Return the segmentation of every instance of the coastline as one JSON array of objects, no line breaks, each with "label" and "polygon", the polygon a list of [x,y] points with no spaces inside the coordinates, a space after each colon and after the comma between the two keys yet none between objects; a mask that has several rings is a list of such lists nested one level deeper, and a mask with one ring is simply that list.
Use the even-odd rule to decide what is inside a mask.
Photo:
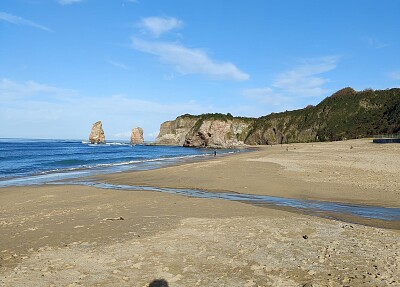
[{"label": "coastline", "polygon": [[[35,186],[0,188],[0,229],[3,237],[0,243],[0,286],[146,286],[155,278],[165,278],[171,286],[305,286],[344,286],[396,286],[400,277],[400,230],[392,230],[347,223],[270,208],[265,208],[226,200],[193,198],[156,192],[104,189],[75,185]],[[213,158],[206,161],[187,163],[154,170],[118,173],[93,177],[98,181],[116,184],[193,188],[211,191],[231,191],[241,193],[272,195],[284,197],[369,204],[392,207],[400,207],[398,194],[400,183],[396,176],[399,170],[400,145],[374,145],[368,140],[260,147],[258,151]]]},{"label": "coastline", "polygon": [[[201,149],[191,149],[175,146],[162,146],[150,147],[143,145],[133,145],[114,142],[103,144],[88,144],[87,142],[75,141],[40,140],[31,140],[34,144],[27,147],[28,141],[13,141],[5,141],[5,152],[15,156],[6,156],[0,176],[0,188],[5,187],[45,184],[61,180],[73,180],[94,175],[114,173],[125,171],[154,169],[182,163],[201,160],[213,156],[212,151]],[[33,155],[29,153],[29,148],[36,148],[39,152]],[[220,150],[220,153],[230,153],[238,150]],[[48,156],[48,154],[56,156]]]},{"label": "coastline", "polygon": [[153,170],[144,171],[124,172],[90,177],[91,180],[113,184],[178,188],[201,189],[209,191],[227,191],[250,194],[275,196],[291,198],[362,204],[389,207],[400,207],[400,179],[396,177],[400,173],[400,168],[397,163],[400,159],[400,145],[393,144],[385,145],[375,145],[368,139],[337,142],[305,143],[269,146],[258,146],[251,152],[232,154],[228,156],[211,158],[205,161],[184,163]]}]

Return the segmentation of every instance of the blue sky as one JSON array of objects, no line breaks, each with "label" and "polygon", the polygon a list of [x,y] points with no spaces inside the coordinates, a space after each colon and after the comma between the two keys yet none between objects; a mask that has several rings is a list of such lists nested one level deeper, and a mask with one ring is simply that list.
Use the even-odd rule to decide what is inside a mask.
[{"label": "blue sky", "polygon": [[254,0],[250,1],[192,0],[2,0],[0,6],[0,137],[86,139],[94,122],[102,120],[107,139],[128,139],[132,128],[140,125],[144,130],[145,140],[153,140],[157,135],[161,123],[186,113],[197,114],[212,112],[230,113],[236,116],[258,117],[269,113],[302,108],[310,104],[316,104],[339,89],[350,86],[357,90],[369,88],[382,89],[400,87],[400,0],[346,0],[327,1],[313,0]]}]

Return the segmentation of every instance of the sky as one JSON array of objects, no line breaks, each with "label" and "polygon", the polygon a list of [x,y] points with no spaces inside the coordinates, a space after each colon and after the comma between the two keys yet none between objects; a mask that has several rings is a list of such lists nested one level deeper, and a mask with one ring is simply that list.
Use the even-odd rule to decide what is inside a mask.
[{"label": "sky", "polygon": [[349,86],[357,90],[400,87],[400,0],[338,0],[332,1],[310,0],[71,0],[0,0],[0,138],[87,139],[93,122],[102,121],[106,139],[129,140],[131,129],[138,126],[143,128],[145,141],[153,141],[158,134],[160,124],[183,114],[230,113],[235,116],[259,117],[270,113],[303,108],[310,104],[315,105],[338,90]]}]

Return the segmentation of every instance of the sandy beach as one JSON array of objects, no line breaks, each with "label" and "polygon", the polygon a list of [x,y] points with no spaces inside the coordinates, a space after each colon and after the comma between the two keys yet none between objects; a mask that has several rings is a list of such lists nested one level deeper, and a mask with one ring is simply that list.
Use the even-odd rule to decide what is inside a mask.
[{"label": "sandy beach", "polygon": [[[295,210],[262,207],[226,200],[193,198],[159,192],[104,189],[74,185],[48,185],[44,186],[13,187],[0,189],[0,286],[148,286],[153,279],[164,278],[171,286],[400,286],[400,223],[362,220],[352,223],[307,215]],[[392,207],[400,208],[400,144],[376,145],[369,139],[338,142],[297,144],[260,147],[257,151],[217,157],[201,162],[189,163],[155,170],[103,175],[92,180],[114,184],[199,189],[214,192],[230,192]]]}]

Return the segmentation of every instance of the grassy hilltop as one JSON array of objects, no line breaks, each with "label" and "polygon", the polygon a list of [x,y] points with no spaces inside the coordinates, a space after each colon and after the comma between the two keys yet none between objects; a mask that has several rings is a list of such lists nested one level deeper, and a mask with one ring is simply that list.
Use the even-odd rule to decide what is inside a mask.
[{"label": "grassy hilltop", "polygon": [[302,109],[271,114],[258,118],[234,117],[230,114],[206,114],[195,116],[186,114],[180,117],[190,119],[195,123],[191,129],[191,134],[195,134],[205,121],[238,121],[246,123],[250,128],[244,130],[240,133],[228,135],[243,141],[247,144],[271,144],[293,142],[330,141],[368,137],[377,134],[400,132],[400,89],[396,88],[384,90],[373,90],[369,89],[359,92],[347,87],[328,97],[315,106],[308,106]]}]

